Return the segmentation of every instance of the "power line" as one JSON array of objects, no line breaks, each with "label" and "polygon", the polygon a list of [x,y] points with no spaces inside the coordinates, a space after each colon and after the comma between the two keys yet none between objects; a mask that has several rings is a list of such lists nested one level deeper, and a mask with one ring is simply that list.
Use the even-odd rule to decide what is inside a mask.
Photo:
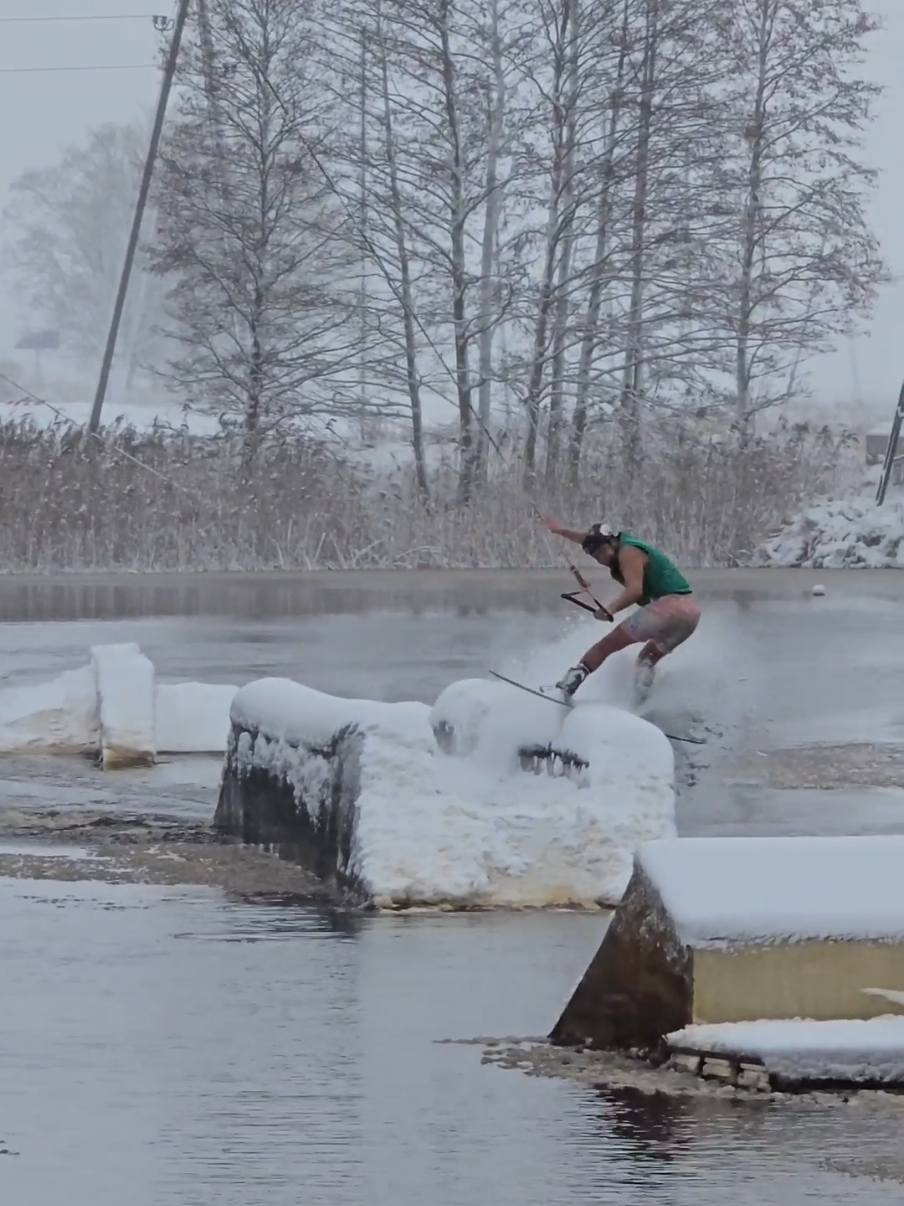
[{"label": "power line", "polygon": [[[188,494],[186,488],[149,465],[130,454],[123,449],[109,443],[97,430],[89,430],[88,434],[115,454],[119,455],[155,476],[183,493]],[[81,425],[67,415],[46,399],[36,394],[3,372],[0,372],[0,379],[6,382],[22,395],[47,408],[59,419],[74,428],[81,430]]]},{"label": "power line", "polygon": [[0,18],[0,24],[15,23],[49,23],[72,22],[121,21],[154,19],[161,14],[141,13],[143,14],[111,14],[60,16],[24,16],[4,17]]},{"label": "power line", "polygon": [[142,70],[158,67],[153,63],[145,63],[141,64],[111,64],[76,66],[39,67],[13,68],[0,68],[0,75],[14,74],[73,72],[108,71],[133,70]]}]

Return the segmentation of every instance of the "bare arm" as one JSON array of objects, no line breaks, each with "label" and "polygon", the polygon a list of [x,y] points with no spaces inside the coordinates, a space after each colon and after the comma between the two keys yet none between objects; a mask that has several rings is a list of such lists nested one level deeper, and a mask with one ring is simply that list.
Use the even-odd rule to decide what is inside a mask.
[{"label": "bare arm", "polygon": [[643,582],[647,556],[643,551],[634,547],[628,546],[619,551],[619,564],[624,581],[624,587],[615,601],[608,606],[608,611],[613,615],[639,602],[643,596]]},{"label": "bare arm", "polygon": [[541,521],[544,527],[553,534],[560,536],[576,544],[581,545],[587,535],[586,531],[580,531],[569,529],[562,525],[559,521],[547,518],[542,518]]}]

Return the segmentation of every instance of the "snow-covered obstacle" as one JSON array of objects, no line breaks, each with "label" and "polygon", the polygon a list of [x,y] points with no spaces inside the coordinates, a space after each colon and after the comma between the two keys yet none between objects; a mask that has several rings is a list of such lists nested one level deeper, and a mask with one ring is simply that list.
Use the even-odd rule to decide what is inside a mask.
[{"label": "snow-covered obstacle", "polygon": [[272,847],[346,889],[360,902],[389,908],[419,906],[486,907],[596,906],[618,902],[630,877],[633,853],[639,843],[674,834],[674,763],[670,743],[658,729],[629,714],[599,704],[565,710],[501,684],[475,680],[451,685],[432,709],[420,703],[393,704],[335,698],[286,680],[261,680],[242,689],[232,702],[232,729],[215,825],[248,843]]},{"label": "snow-covered obstacle", "polygon": [[890,1001],[904,998],[904,837],[845,837],[841,838],[683,839],[651,843],[637,851],[634,873],[624,898],[592,962],[551,1034],[552,1041],[560,1044],[589,1043],[596,1047],[656,1047],[670,1034],[694,1025],[805,1018],[816,1021],[870,1019],[898,1010]]},{"label": "snow-covered obstacle", "polygon": [[105,769],[153,765],[156,760],[155,706],[155,671],[153,665],[136,644],[96,646],[91,652],[95,683],[98,718],[99,756]]},{"label": "snow-covered obstacle", "polygon": [[693,1025],[667,1036],[673,1065],[694,1073],[758,1089],[795,1089],[817,1086],[855,1085],[873,1087],[904,1087],[904,1016],[889,1015],[866,1020],[813,1021],[800,1019],[781,1021],[768,1020],[720,1025]]},{"label": "snow-covered obstacle", "polygon": [[224,754],[230,729],[229,708],[238,687],[195,683],[157,684],[154,666],[135,644],[93,646],[86,666],[66,672],[48,683],[0,689],[0,753],[78,754],[91,757],[106,769],[152,765],[158,754],[199,753]]}]

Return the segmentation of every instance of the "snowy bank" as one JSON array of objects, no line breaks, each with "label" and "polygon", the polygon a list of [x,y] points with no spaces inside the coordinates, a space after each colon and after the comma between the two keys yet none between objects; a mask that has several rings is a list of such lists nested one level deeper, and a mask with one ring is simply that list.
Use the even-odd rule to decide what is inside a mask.
[{"label": "snowy bank", "polygon": [[389,704],[332,697],[286,680],[262,680],[240,690],[231,706],[232,729],[216,825],[254,844],[272,845],[346,887],[357,899],[384,907],[591,906],[617,902],[630,878],[632,854],[640,842],[674,834],[673,754],[662,732],[632,715],[595,703],[562,710],[501,684],[474,680],[451,685],[432,709],[420,703]]},{"label": "snowy bank", "polygon": [[888,1003],[904,979],[904,836],[837,838],[715,838],[652,842],[638,851],[631,883],[598,951],[551,1035],[559,1043],[592,1041],[597,1046],[656,1046],[666,1035],[691,1025],[805,1017],[817,1020],[868,1019],[888,1012]]},{"label": "snowy bank", "polygon": [[752,564],[756,566],[819,568],[904,568],[904,498],[889,498],[880,508],[871,496],[847,500],[827,501],[811,507],[798,516],[781,532],[764,543],[754,556]]},{"label": "snowy bank", "polygon": [[154,667],[135,644],[92,647],[88,666],[66,672],[48,683],[0,689],[0,753],[75,754],[93,757],[107,769],[153,764],[158,754],[193,753],[223,754],[230,730],[229,710],[238,687],[194,683],[158,684]]},{"label": "snowy bank", "polygon": [[760,1064],[778,1086],[797,1086],[825,1082],[866,1085],[904,1085],[904,1016],[889,1015],[867,1020],[847,1020],[817,1021],[798,1019],[783,1021],[762,1020],[748,1023],[691,1026],[669,1035],[667,1041],[673,1052],[720,1056],[734,1062]]}]

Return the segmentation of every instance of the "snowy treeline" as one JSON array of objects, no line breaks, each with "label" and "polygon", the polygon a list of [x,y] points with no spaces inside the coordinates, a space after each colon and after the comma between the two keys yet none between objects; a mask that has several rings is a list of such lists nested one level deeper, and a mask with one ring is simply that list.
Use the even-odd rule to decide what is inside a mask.
[{"label": "snowy treeline", "polygon": [[[349,420],[405,420],[421,498],[434,491],[424,433],[430,423],[454,423],[458,503],[478,492],[499,453],[514,449],[525,487],[577,489],[582,459],[600,438],[635,473],[661,445],[666,417],[718,416],[727,438],[749,442],[756,414],[804,391],[803,364],[865,316],[883,270],[863,209],[874,174],[858,158],[875,88],[857,75],[874,22],[858,0],[325,0],[196,0],[157,176],[138,289],[147,289],[133,344],[190,404],[219,414],[241,434],[245,477],[266,441],[299,421],[344,431]],[[60,167],[21,179],[12,216],[14,255],[37,309],[52,312],[69,267],[64,243],[84,245],[72,213],[49,266],[41,231],[63,222],[65,178]],[[109,240],[92,232],[87,243],[100,255],[95,295],[109,298],[107,264],[119,254],[129,209],[118,202]],[[74,184],[73,197],[87,211],[110,194]]]}]

